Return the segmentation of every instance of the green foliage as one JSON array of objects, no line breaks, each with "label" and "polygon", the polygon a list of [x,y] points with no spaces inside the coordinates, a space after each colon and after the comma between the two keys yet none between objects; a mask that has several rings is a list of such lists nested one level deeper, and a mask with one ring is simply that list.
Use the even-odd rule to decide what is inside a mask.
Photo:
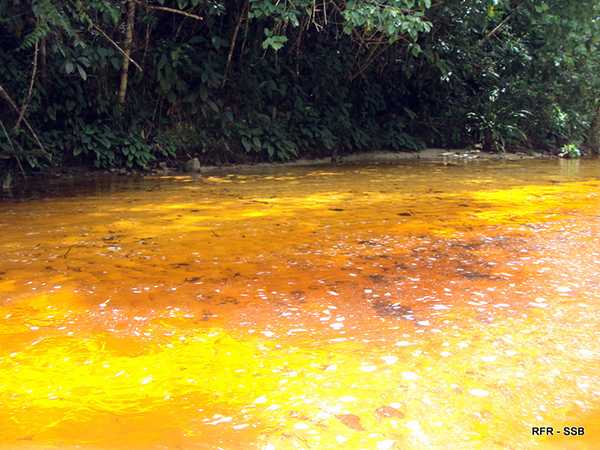
[{"label": "green foliage", "polygon": [[582,152],[576,144],[571,143],[563,146],[560,150],[559,156],[563,158],[574,159],[580,158],[582,156]]},{"label": "green foliage", "polygon": [[[483,144],[484,150],[489,151],[499,151],[504,152],[509,144],[516,144],[527,140],[527,136],[523,130],[525,121],[530,117],[531,113],[525,110],[514,111],[509,107],[502,108],[490,108],[480,113],[470,112],[467,115],[467,131],[474,135],[477,142]],[[494,104],[489,103],[485,105],[490,106]]]},{"label": "green foliage", "polygon": [[24,37],[21,46],[22,49],[29,49],[33,47],[35,43],[40,41],[49,35],[55,30],[59,30],[71,37],[75,35],[73,27],[65,12],[61,3],[50,0],[33,0],[31,3],[31,9],[35,21],[35,25],[32,31]]},{"label": "green foliage", "polygon": [[395,42],[406,36],[415,42],[420,33],[425,33],[431,30],[432,25],[429,21],[425,20],[423,11],[431,6],[431,0],[416,1],[412,0],[393,0],[381,1],[377,0],[355,1],[347,1],[343,16],[345,21],[343,29],[345,33],[350,34],[357,29],[363,29],[367,31],[380,33],[388,38],[389,42]]},{"label": "green foliage", "polygon": [[104,169],[116,167],[126,167],[132,169],[148,169],[150,164],[158,158],[166,158],[175,156],[175,147],[165,139],[151,143],[141,135],[125,133],[116,131],[106,124],[86,124],[78,127],[78,132],[69,139],[65,139],[65,134],[55,131],[47,135],[46,139],[50,146],[58,152],[65,149],[70,149],[72,155],[63,155],[68,158],[71,156],[90,163],[95,167]]},{"label": "green foliage", "polygon": [[[334,0],[329,2],[252,0],[151,0],[137,3],[125,106],[117,105],[117,93],[120,86],[127,17],[125,3],[112,0],[30,0],[26,1],[0,0],[0,84],[15,100],[18,109],[27,101],[26,117],[53,158],[48,158],[22,123],[16,128],[18,112],[1,98],[0,159],[36,169],[48,164],[86,164],[101,168],[118,167],[149,168],[157,159],[198,156],[206,163],[274,161],[344,152],[376,150],[415,151],[426,145],[460,146],[481,143],[490,152],[522,147],[557,149],[571,142],[584,142],[600,103],[600,6],[597,1],[541,0],[449,0],[441,2],[426,0]],[[37,71],[29,96],[34,59]]]},{"label": "green foliage", "polygon": [[404,125],[400,122],[396,121],[391,121],[384,124],[381,136],[383,136],[383,141],[379,148],[395,150],[412,151],[417,151],[422,150],[425,146],[422,141],[406,133]]},{"label": "green foliage", "polygon": [[280,50],[285,44],[288,40],[287,36],[279,35],[274,35],[272,31],[267,28],[266,27],[264,31],[266,36],[262,43],[262,49],[266,49],[270,48],[276,51]]}]

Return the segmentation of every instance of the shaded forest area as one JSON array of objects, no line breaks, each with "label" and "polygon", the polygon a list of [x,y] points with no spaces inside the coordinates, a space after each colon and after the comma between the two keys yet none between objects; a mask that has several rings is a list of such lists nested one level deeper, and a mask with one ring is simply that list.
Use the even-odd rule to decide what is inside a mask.
[{"label": "shaded forest area", "polygon": [[68,166],[150,168],[159,161],[198,157],[203,163],[278,161],[343,152],[378,150],[415,151],[426,146],[460,147],[479,143],[486,152],[516,149],[598,151],[600,128],[600,3],[596,0],[294,0],[88,0],[0,0],[0,170],[38,171],[50,167]]}]

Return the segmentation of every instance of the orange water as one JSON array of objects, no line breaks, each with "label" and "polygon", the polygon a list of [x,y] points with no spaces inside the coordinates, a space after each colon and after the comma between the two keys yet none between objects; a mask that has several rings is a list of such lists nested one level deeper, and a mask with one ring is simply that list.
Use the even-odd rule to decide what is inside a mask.
[{"label": "orange water", "polygon": [[[152,177],[141,180],[100,178],[67,185],[59,181],[36,191],[30,200],[4,198],[0,205],[0,448],[5,449],[443,449],[600,449],[600,162],[530,161],[446,166],[434,164],[329,168],[280,168],[267,173],[215,174],[198,179],[186,177]],[[584,426],[584,436],[532,437],[531,426]]]}]

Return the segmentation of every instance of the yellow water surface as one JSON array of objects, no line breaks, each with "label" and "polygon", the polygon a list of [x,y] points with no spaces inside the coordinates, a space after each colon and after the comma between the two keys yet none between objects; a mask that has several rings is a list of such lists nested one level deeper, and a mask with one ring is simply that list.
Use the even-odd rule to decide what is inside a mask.
[{"label": "yellow water surface", "polygon": [[[300,168],[210,174],[202,177],[93,178],[74,182],[54,180],[0,200],[0,449],[599,449],[600,441],[600,161],[522,161],[452,165],[426,164]],[[582,427],[584,435],[533,436],[531,427]]]}]

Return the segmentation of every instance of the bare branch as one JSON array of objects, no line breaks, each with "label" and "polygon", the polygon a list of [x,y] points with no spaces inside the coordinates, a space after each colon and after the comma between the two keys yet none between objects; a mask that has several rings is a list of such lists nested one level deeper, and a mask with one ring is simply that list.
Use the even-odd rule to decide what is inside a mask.
[{"label": "bare branch", "polygon": [[240,14],[237,22],[231,39],[229,51],[225,70],[223,78],[222,87],[226,85],[229,72],[231,64],[232,58],[234,52],[238,34],[244,16],[250,3],[246,3],[240,12]]},{"label": "bare branch", "polygon": [[23,103],[17,120],[14,129],[18,130],[23,119],[25,115],[26,110],[31,100],[37,72],[38,62],[39,45],[39,41],[35,41],[35,46],[33,62],[33,66],[31,78],[27,95]]},{"label": "bare branch", "polygon": [[202,21],[204,20],[203,17],[197,15],[173,8],[161,6],[157,6],[144,4],[143,6],[147,9],[152,10],[156,10],[181,15],[195,20]]},{"label": "bare branch", "polygon": [[[36,142],[45,155],[49,155],[45,148],[38,137],[33,128],[25,117],[21,120],[24,122],[27,128],[30,132]],[[20,110],[16,104],[5,89],[0,84],[0,98],[4,98],[15,111],[20,115]]]},{"label": "bare branch", "polygon": [[504,19],[493,29],[483,38],[479,41],[479,45],[481,46],[482,45],[488,40],[496,34],[502,27],[506,25],[509,21],[515,14],[522,2],[515,6],[512,12]]},{"label": "bare branch", "polygon": [[141,66],[134,60],[128,55],[126,53],[113,39],[104,32],[101,28],[94,24],[92,24],[94,29],[101,33],[103,37],[107,39],[123,56],[127,56],[127,57],[132,64],[141,72],[143,72],[143,70]]}]

